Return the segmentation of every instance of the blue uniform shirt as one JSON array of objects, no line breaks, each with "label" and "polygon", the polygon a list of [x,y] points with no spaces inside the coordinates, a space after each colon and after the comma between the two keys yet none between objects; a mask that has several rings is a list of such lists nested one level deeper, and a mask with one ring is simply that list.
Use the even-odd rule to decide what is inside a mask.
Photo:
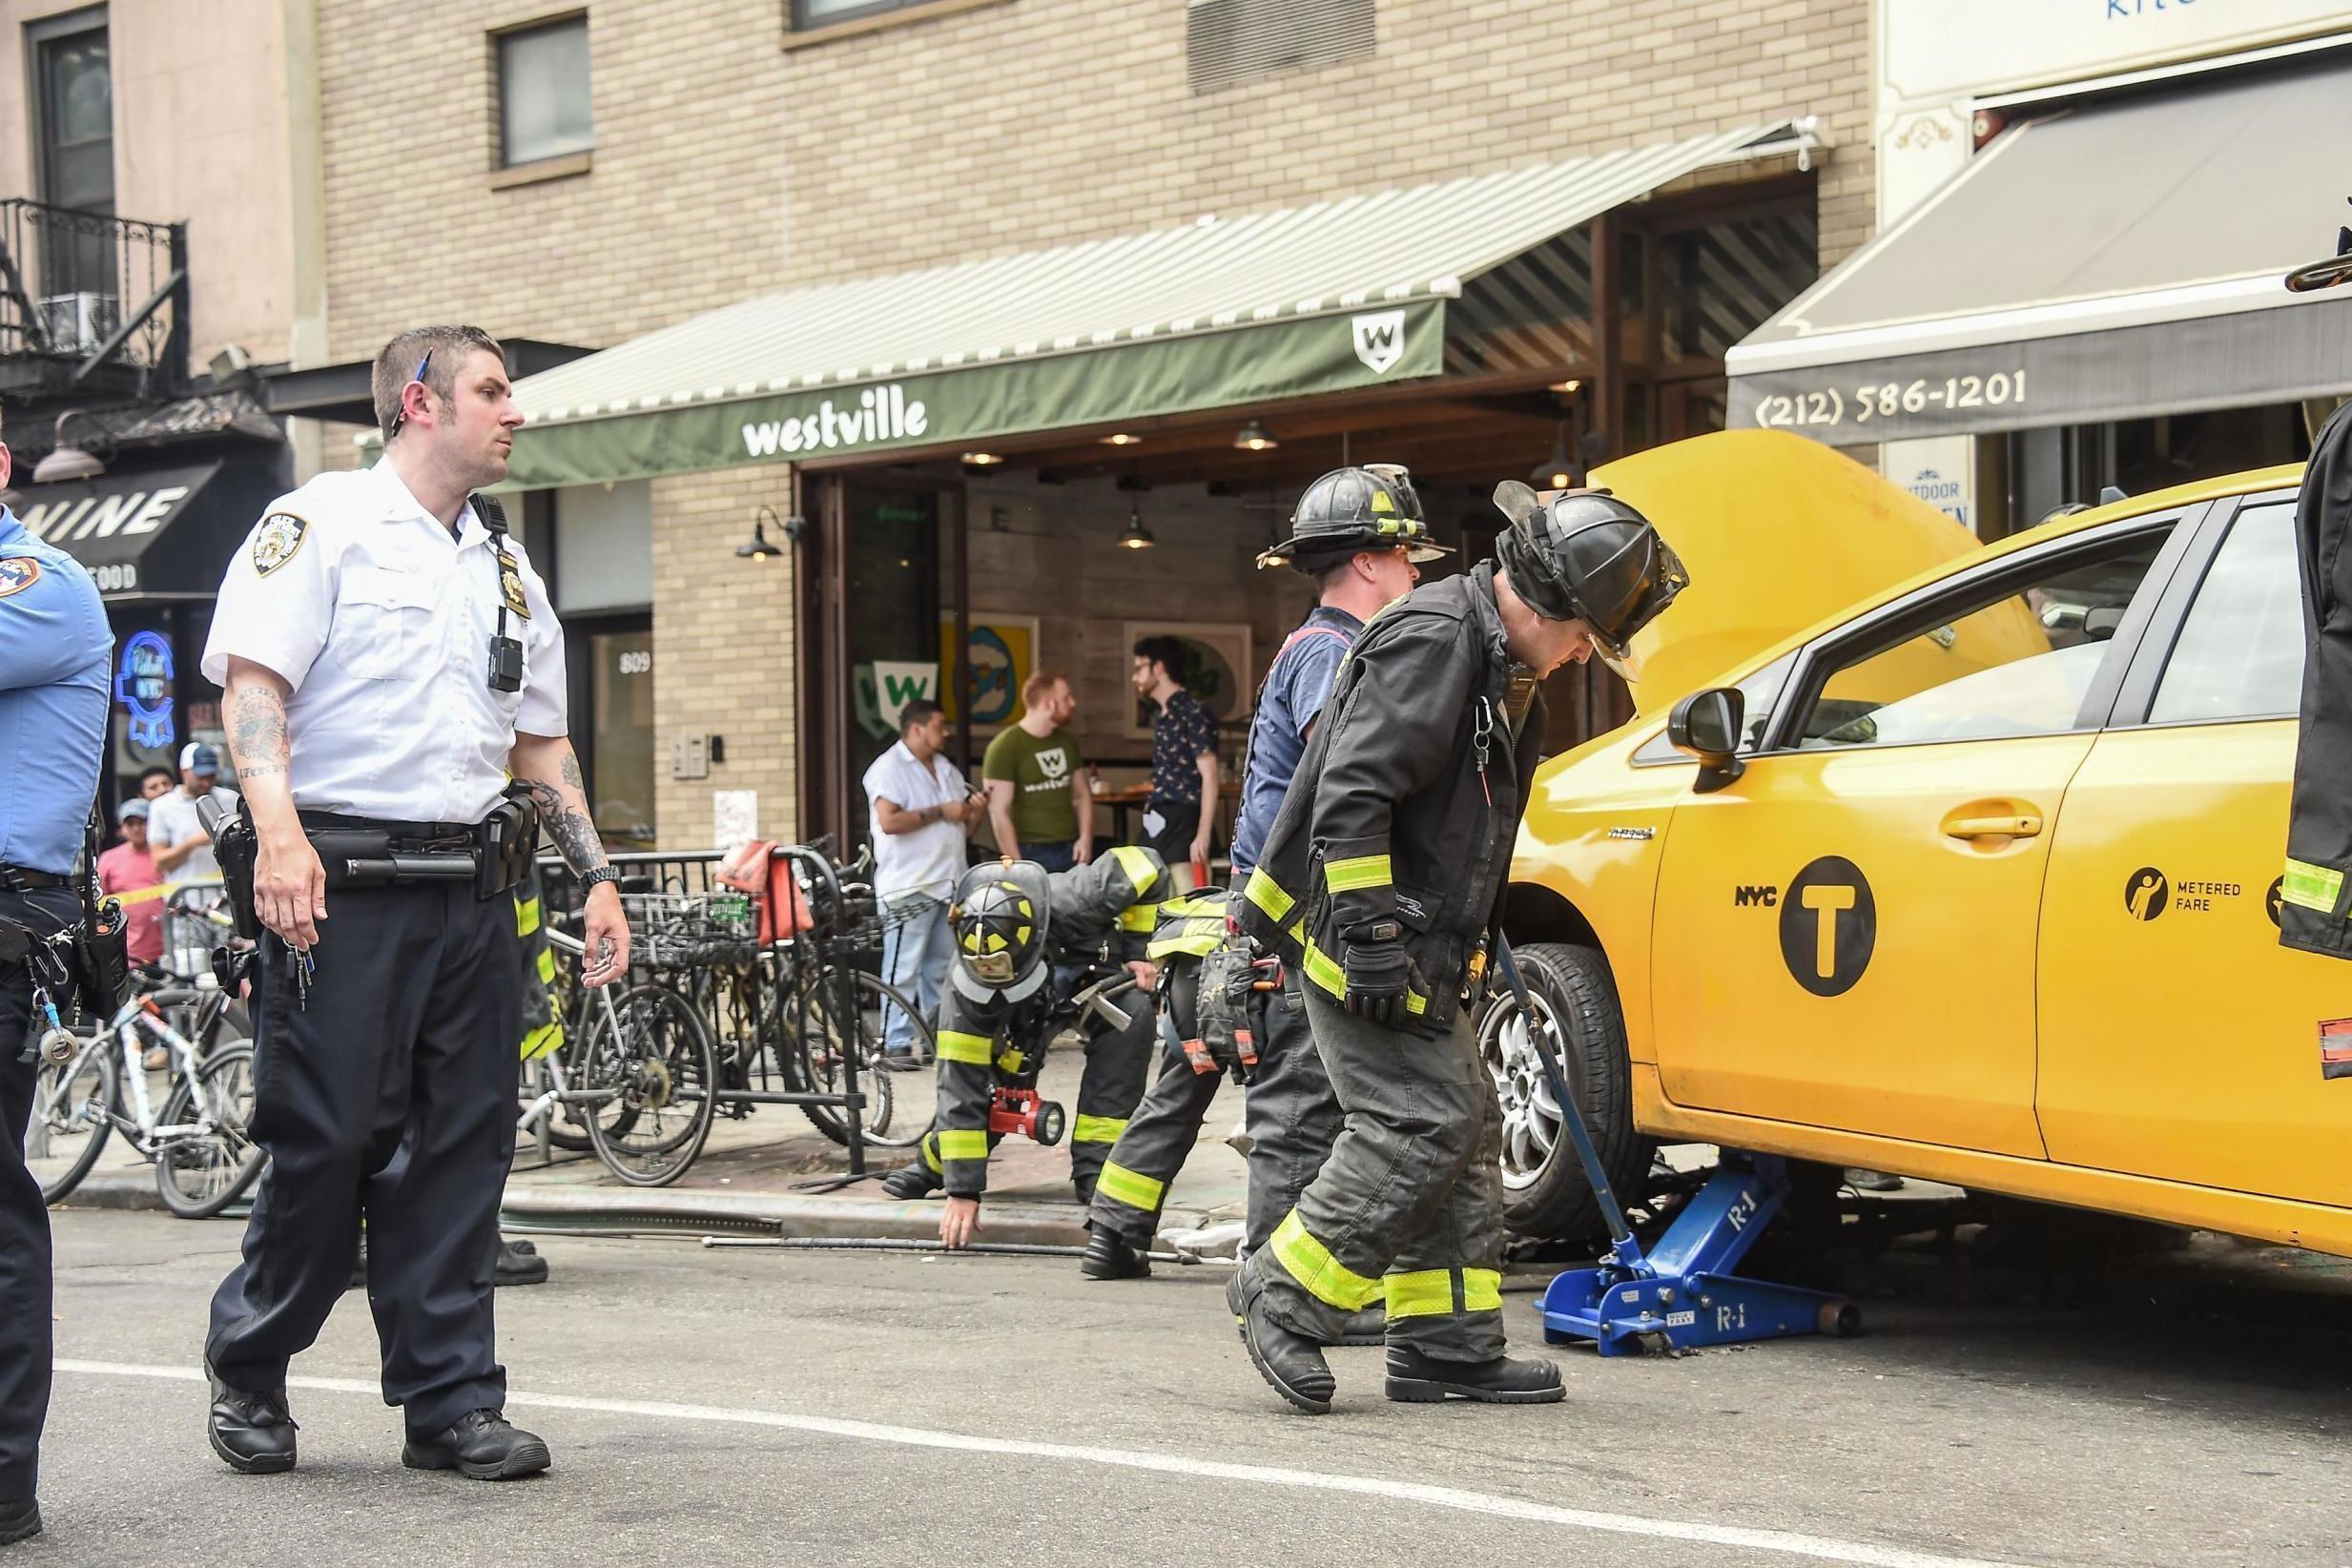
[{"label": "blue uniform shirt", "polygon": [[[1240,886],[1255,864],[1303,753],[1307,733],[1329,695],[1344,655],[1363,628],[1363,623],[1343,610],[1317,606],[1276,658],[1260,693],[1250,733],[1246,774],[1241,784],[1241,803],[1230,848],[1233,885]],[[1328,628],[1338,634],[1310,629]]]},{"label": "blue uniform shirt", "polygon": [[97,589],[85,568],[72,557],[30,534],[10,512],[0,507],[0,863],[53,875],[70,874],[82,848],[84,826],[95,794],[104,753],[113,638]]}]

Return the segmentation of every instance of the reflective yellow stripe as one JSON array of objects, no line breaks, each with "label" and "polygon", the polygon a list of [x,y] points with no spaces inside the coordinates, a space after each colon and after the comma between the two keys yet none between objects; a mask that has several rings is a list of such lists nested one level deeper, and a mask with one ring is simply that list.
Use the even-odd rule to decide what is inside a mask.
[{"label": "reflective yellow stripe", "polygon": [[1158,1211],[1166,1184],[1129,1169],[1114,1162],[1106,1161],[1098,1178],[1097,1192],[1119,1203],[1146,1213]]},{"label": "reflective yellow stripe", "polygon": [[551,983],[555,979],[556,973],[552,951],[543,948],[536,956],[536,971],[541,980]]},{"label": "reflective yellow stripe", "polygon": [[1224,943],[1224,934],[1221,930],[1211,934],[1186,934],[1181,931],[1171,936],[1156,939],[1146,947],[1146,957],[1155,962],[1169,956],[1187,956],[1204,959]]},{"label": "reflective yellow stripe", "polygon": [[1328,887],[1332,894],[1386,887],[1393,884],[1392,859],[1388,853],[1330,861],[1326,863],[1325,872]]},{"label": "reflective yellow stripe", "polygon": [[1125,875],[1139,897],[1145,893],[1158,881],[1161,871],[1150,852],[1136,846],[1119,846],[1111,851],[1113,860]]},{"label": "reflective yellow stripe", "polygon": [[1080,1113],[1076,1118],[1072,1137],[1074,1143],[1115,1144],[1127,1125],[1127,1119]]},{"label": "reflective yellow stripe", "polygon": [[942,1129],[935,1134],[940,1161],[986,1160],[988,1152],[986,1130]]},{"label": "reflective yellow stripe", "polygon": [[936,1037],[937,1054],[940,1060],[985,1066],[992,1060],[993,1042],[989,1037],[950,1030],[940,1030]]},{"label": "reflective yellow stripe", "polygon": [[560,1020],[526,1034],[518,1058],[526,1062],[539,1059],[552,1053],[564,1044],[566,1037]]},{"label": "reflective yellow stripe", "polygon": [[1453,1270],[1441,1269],[1388,1274],[1383,1280],[1387,1315],[1391,1318],[1451,1314],[1454,1310]]},{"label": "reflective yellow stripe", "polygon": [[526,937],[540,930],[543,922],[542,901],[536,897],[516,899],[518,934]]},{"label": "reflective yellow stripe", "polygon": [[934,1174],[942,1174],[942,1167],[938,1154],[937,1134],[929,1134],[919,1143],[919,1149],[925,1165]]},{"label": "reflective yellow stripe", "polygon": [[2343,873],[2327,867],[2290,859],[2286,863],[2281,892],[2283,901],[2332,915],[2342,892]]},{"label": "reflective yellow stripe", "polygon": [[1463,1269],[1465,1311],[1501,1310],[1500,1282],[1501,1276],[1497,1270],[1476,1269]]},{"label": "reflective yellow stripe", "polygon": [[1355,1311],[1382,1293],[1381,1283],[1350,1270],[1307,1230],[1295,1207],[1284,1220],[1271,1238],[1270,1250],[1298,1284],[1315,1297],[1343,1311]]},{"label": "reflective yellow stripe", "polygon": [[1182,918],[1214,918],[1222,921],[1227,912],[1227,903],[1223,895],[1213,897],[1181,897],[1164,901],[1159,907],[1164,916]]},{"label": "reflective yellow stripe", "polygon": [[1147,935],[1154,930],[1158,922],[1158,913],[1155,907],[1145,904],[1137,904],[1129,907],[1120,915],[1119,923],[1124,930]]},{"label": "reflective yellow stripe", "polygon": [[1277,923],[1285,919],[1295,902],[1262,867],[1254,867],[1244,890],[1246,897]]},{"label": "reflective yellow stripe", "polygon": [[996,1064],[999,1069],[1008,1074],[1017,1074],[1021,1070],[1026,1059],[1024,1053],[1017,1048],[1010,1048],[997,1058]]}]

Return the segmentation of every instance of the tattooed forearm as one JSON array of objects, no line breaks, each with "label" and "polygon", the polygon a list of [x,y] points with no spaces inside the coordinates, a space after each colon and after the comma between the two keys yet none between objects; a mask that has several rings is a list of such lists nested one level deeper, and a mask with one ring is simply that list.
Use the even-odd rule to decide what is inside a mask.
[{"label": "tattooed forearm", "polygon": [[283,773],[289,757],[289,743],[285,710],[279,694],[260,685],[244,685],[237,691],[230,717],[229,745],[241,778]]},{"label": "tattooed forearm", "polygon": [[514,775],[538,807],[543,828],[574,872],[584,873],[609,863],[588,808],[583,774],[574,750],[566,739],[519,743],[514,754]]}]

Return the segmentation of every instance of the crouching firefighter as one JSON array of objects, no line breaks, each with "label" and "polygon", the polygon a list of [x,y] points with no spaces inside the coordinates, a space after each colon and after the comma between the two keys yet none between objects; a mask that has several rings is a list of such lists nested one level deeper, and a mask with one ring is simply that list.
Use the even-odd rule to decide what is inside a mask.
[{"label": "crouching firefighter", "polygon": [[1242,1272],[1237,1291],[1245,1344],[1261,1375],[1290,1404],[1316,1414],[1329,1411],[1335,1384],[1322,1351],[1352,1310],[1384,1298],[1390,1399],[1552,1402],[1564,1393],[1555,1362],[1506,1356],[1500,1292],[1499,1104],[1475,1051],[1471,1022],[1543,732],[1538,678],[1596,652],[1621,663],[1629,638],[1670,604],[1687,580],[1676,556],[1640,512],[1601,491],[1570,491],[1544,503],[1523,485],[1506,485],[1496,495],[1511,523],[1493,562],[1415,590],[1368,625],[1343,668],[1243,896],[1241,920],[1252,937],[1301,968],[1310,1026],[1346,1120],[1328,1161]]},{"label": "crouching firefighter", "polygon": [[1258,1042],[1266,1036],[1269,996],[1281,990],[1280,966],[1275,959],[1253,960],[1247,944],[1228,929],[1227,895],[1211,889],[1162,903],[1146,956],[1157,971],[1156,1014],[1163,1066],[1103,1166],[1089,1210],[1089,1240],[1081,1263],[1082,1273],[1098,1280],[1141,1277],[1150,1273],[1146,1253],[1157,1228],[1167,1187],[1193,1148],[1202,1122],[1227,1075],[1248,1085],[1259,1062]]},{"label": "crouching firefighter", "polygon": [[1047,1042],[1068,1015],[1053,980],[1057,971],[1083,976],[1077,1021],[1086,1059],[1070,1132],[1073,1186],[1081,1203],[1091,1201],[1104,1162],[1144,1093],[1152,1045],[1151,969],[1144,955],[1170,879],[1159,856],[1147,850],[1123,846],[1091,863],[1050,875],[1032,862],[990,863],[965,873],[949,912],[955,956],[936,1029],[937,1105],[933,1128],[918,1145],[918,1159],[883,1179],[884,1191],[906,1200],[943,1187],[949,1200],[939,1231],[946,1246],[961,1247],[976,1231],[989,1152],[1005,1133],[1017,1131],[1050,1145],[1063,1134],[1062,1108],[1037,1095]]}]

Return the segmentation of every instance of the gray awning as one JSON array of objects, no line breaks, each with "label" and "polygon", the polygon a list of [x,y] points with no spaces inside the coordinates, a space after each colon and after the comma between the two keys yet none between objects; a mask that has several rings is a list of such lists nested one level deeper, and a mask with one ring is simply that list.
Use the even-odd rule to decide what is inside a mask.
[{"label": "gray awning", "polygon": [[1728,354],[1733,425],[1781,425],[1837,444],[2099,421],[2297,398],[2352,390],[2352,294],[2289,295],[2280,280],[2287,270],[2330,247],[2348,192],[2342,150],[2352,145],[2352,61],[2334,55],[2291,69],[2238,73],[2185,88],[2056,112],[2004,132],[1950,182],[1763,325]]}]

